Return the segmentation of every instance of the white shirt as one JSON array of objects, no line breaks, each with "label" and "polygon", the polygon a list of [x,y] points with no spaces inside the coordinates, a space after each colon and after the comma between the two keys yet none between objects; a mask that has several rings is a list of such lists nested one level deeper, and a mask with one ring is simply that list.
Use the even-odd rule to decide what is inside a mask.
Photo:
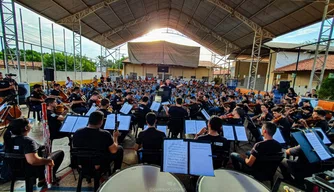
[{"label": "white shirt", "polygon": [[73,81],[71,79],[70,81],[66,80],[66,88],[72,88],[73,86]]}]

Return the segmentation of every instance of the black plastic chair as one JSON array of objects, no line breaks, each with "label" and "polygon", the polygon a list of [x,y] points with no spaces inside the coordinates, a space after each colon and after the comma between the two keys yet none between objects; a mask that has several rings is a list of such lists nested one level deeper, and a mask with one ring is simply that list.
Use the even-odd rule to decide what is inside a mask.
[{"label": "black plastic chair", "polygon": [[168,125],[167,123],[169,131],[168,136],[170,138],[177,138],[178,134],[180,134],[180,138],[183,138],[183,134],[185,118],[184,117],[180,117],[176,118],[174,117],[172,118],[173,117],[169,118]]},{"label": "black plastic chair", "polygon": [[92,177],[94,180],[94,192],[95,190],[96,192],[100,185],[100,179],[103,173],[108,173],[109,177],[111,174],[110,164],[108,162],[107,158],[106,158],[108,154],[104,153],[100,151],[96,151],[95,149],[81,148],[73,148],[71,152],[72,163],[73,161],[79,173],[79,178],[76,191],[79,192],[81,191],[82,182],[83,178],[85,178],[89,181]]},{"label": "black plastic chair", "polygon": [[253,174],[254,178],[262,182],[266,181],[270,181],[271,187],[273,186],[273,178],[279,165],[283,159],[284,157],[284,152],[278,152],[280,153],[276,153],[268,154],[264,155],[257,158],[253,166],[254,166],[254,169],[251,174],[252,176]]},{"label": "black plastic chair", "polygon": [[30,113],[33,112],[33,118],[36,119],[36,113],[37,115],[37,119],[40,120],[41,118],[40,113],[42,112],[39,110],[35,110],[32,105],[30,99],[32,97],[28,96],[30,97],[27,97],[26,102],[26,104],[28,108],[28,118],[30,118]]},{"label": "black plastic chair", "polygon": [[11,173],[10,179],[11,179],[10,191],[12,192],[14,191],[14,187],[15,181],[22,180],[26,181],[25,182],[26,188],[26,192],[33,192],[33,186],[36,181],[36,176],[30,175],[31,169],[29,172],[27,168],[29,166],[24,155],[22,154],[9,153],[5,153],[4,155],[4,159],[8,165]]},{"label": "black plastic chair", "polygon": [[152,164],[156,165],[161,166],[162,162],[162,149],[157,149],[159,150],[153,149],[141,149],[137,151],[138,163],[148,164]]},{"label": "black plastic chair", "polygon": [[225,150],[224,148],[220,148],[216,147],[212,149],[213,165],[214,169],[225,168],[228,162],[229,162],[230,152],[229,150]]}]

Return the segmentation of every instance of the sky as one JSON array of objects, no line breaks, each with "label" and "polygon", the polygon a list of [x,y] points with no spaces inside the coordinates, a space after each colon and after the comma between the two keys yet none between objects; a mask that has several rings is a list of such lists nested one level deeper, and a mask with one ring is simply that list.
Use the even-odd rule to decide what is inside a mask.
[{"label": "sky", "polygon": [[[25,42],[33,43],[33,46],[26,44],[25,43],[26,49],[32,49],[39,52],[41,51],[39,46],[40,42],[38,17],[41,17],[41,29],[43,47],[48,47],[43,49],[43,52],[51,52],[52,46],[52,25],[53,23],[54,32],[55,50],[64,51],[64,37],[63,32],[65,29],[66,52],[73,53],[72,32],[69,30],[25,8],[18,4],[16,4],[16,13],[19,39],[22,40],[20,10],[21,8],[23,20],[22,19]],[[174,43],[192,46],[200,46],[200,60],[204,60],[211,61],[211,51],[190,39],[179,34],[175,34],[167,33],[167,29],[156,29],[143,36],[129,42],[141,42],[163,40]],[[320,22],[306,27],[273,39],[274,42],[285,42],[302,44],[307,41],[314,41],[318,36],[320,28]],[[100,54],[101,48],[98,44],[82,36],[82,54],[95,61]],[[126,43],[121,46],[121,54],[127,57],[127,46]],[[23,46],[21,42],[19,46],[21,50]],[[178,32],[174,30],[168,29],[169,31]]]}]

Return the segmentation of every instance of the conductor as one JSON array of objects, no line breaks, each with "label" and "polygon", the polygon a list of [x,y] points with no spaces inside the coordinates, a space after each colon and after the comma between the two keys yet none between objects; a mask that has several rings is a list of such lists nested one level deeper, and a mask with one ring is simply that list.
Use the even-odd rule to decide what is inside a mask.
[{"label": "conductor", "polygon": [[177,85],[177,86],[171,83],[170,79],[168,78],[167,78],[164,84],[163,84],[159,87],[163,89],[163,96],[161,98],[161,102],[165,102],[171,99],[172,89],[177,88],[179,88],[183,86],[183,84]]}]

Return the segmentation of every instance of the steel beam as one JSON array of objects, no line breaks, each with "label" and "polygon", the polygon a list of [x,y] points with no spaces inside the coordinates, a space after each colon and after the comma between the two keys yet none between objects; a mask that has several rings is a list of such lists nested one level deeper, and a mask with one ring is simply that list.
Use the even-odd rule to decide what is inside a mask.
[{"label": "steel beam", "polygon": [[76,75],[77,67],[77,63],[79,64],[80,72],[80,81],[82,86],[82,80],[83,76],[82,71],[82,51],[81,34],[81,23],[80,21],[77,23],[73,23],[72,27],[73,35],[73,52],[74,62],[75,82],[76,80]]},{"label": "steel beam", "polygon": [[[330,0],[327,0],[325,5],[323,14],[322,21],[319,34],[315,52],[313,65],[309,83],[308,88],[310,91],[313,87],[313,82],[316,82],[316,88],[320,88],[322,81],[323,81],[324,73],[326,66],[327,59],[330,45],[333,31],[334,21],[334,8],[329,9]],[[322,43],[319,42],[322,41]]]},{"label": "steel beam", "polygon": [[108,5],[118,1],[120,0],[105,0],[101,2],[86,8],[78,12],[72,14],[68,16],[57,21],[56,23],[60,24],[64,24],[69,23],[67,24],[77,23],[82,19],[87,16],[91,14],[104,7],[108,6]]},{"label": "steel beam", "polygon": [[205,0],[217,6],[218,7],[223,9],[228,12],[236,18],[238,19],[247,25],[252,29],[258,33],[260,33],[262,34],[262,38],[273,38],[275,37],[273,34],[266,30],[262,29],[262,27],[245,16],[238,12],[228,5],[222,1],[220,0]]},{"label": "steel beam", "polygon": [[19,81],[20,83],[21,79],[20,62],[20,54],[18,42],[17,26],[16,23],[15,8],[14,1],[10,0],[1,0],[0,3],[0,13],[2,25],[3,42],[4,46],[4,61],[6,68],[6,73],[9,73],[9,66],[8,62],[10,61],[14,67],[14,69],[18,69]]},{"label": "steel beam", "polygon": [[261,30],[257,31],[255,31],[253,45],[252,50],[251,61],[249,69],[249,74],[247,88],[250,89],[255,89],[256,81],[256,77],[258,69],[258,65],[260,60],[260,54],[262,42],[263,35]]}]

